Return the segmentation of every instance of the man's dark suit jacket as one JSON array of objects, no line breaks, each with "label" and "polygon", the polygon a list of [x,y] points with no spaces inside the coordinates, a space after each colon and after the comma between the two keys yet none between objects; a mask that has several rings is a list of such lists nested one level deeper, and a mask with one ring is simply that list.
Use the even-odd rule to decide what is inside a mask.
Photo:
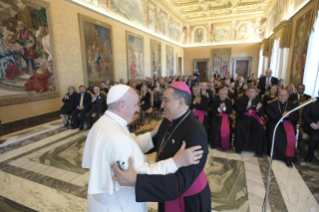
[{"label": "man's dark suit jacket", "polygon": [[[258,89],[260,89],[261,90],[260,95],[260,96],[264,94],[265,94],[266,81],[267,77],[265,76],[259,79]],[[274,85],[278,85],[279,83],[278,79],[274,77],[271,77],[271,84]],[[269,92],[270,88],[270,86],[268,89]]]},{"label": "man's dark suit jacket", "polygon": [[[83,107],[86,109],[90,109],[91,107],[91,100],[92,102],[91,95],[89,93],[85,92],[83,98]],[[77,96],[76,101],[76,107],[80,106],[80,104],[79,106],[81,98],[81,94],[80,92]]]},{"label": "man's dark suit jacket", "polygon": [[[293,102],[298,99],[298,94],[296,93],[294,93],[289,96],[289,100]],[[307,100],[311,98],[312,97],[306,94],[304,94],[302,95],[306,98],[304,99]]]},{"label": "man's dark suit jacket", "polygon": [[105,108],[106,108],[106,97],[105,95],[100,93],[96,98],[96,100],[92,103],[96,109]]},{"label": "man's dark suit jacket", "polygon": [[306,106],[303,111],[302,114],[302,118],[304,122],[303,128],[305,132],[309,133],[314,130],[309,126],[313,123],[317,123],[319,119],[319,100],[317,97],[317,101]]}]

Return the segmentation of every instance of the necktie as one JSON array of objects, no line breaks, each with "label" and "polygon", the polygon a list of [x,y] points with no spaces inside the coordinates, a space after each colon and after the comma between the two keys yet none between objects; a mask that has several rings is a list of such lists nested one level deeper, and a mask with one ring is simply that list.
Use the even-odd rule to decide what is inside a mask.
[{"label": "necktie", "polygon": [[81,95],[80,105],[78,106],[82,107],[83,105],[83,94],[81,94]]}]

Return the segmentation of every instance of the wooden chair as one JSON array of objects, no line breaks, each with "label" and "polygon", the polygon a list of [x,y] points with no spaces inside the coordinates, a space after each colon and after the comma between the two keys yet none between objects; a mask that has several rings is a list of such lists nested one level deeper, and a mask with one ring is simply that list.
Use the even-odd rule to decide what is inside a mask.
[{"label": "wooden chair", "polygon": [[152,119],[153,119],[154,105],[154,94],[149,88],[148,92],[150,93],[151,97],[151,108],[150,108],[146,111],[146,115],[149,116],[149,125]]},{"label": "wooden chair", "polygon": [[[0,139],[0,144],[2,144],[8,140],[6,139]],[[0,122],[0,128],[2,131],[2,127],[3,128],[1,124],[1,119]]]}]

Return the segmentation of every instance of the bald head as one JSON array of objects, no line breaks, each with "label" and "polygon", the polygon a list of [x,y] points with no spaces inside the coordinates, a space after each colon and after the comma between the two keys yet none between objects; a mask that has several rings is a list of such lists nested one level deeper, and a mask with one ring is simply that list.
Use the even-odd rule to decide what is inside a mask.
[{"label": "bald head", "polygon": [[207,83],[206,82],[202,82],[201,85],[201,87],[202,91],[206,91],[207,89]]},{"label": "bald head", "polygon": [[100,88],[98,86],[94,86],[94,93],[96,94],[100,93]]},{"label": "bald head", "polygon": [[268,69],[267,71],[266,69],[266,76],[267,78],[271,77],[272,73],[272,70]]},{"label": "bald head", "polygon": [[131,88],[122,96],[122,97],[115,102],[108,105],[109,110],[124,119],[129,123],[131,123],[133,120],[134,114],[137,112],[139,112],[139,97],[135,90]]},{"label": "bald head", "polygon": [[287,101],[289,97],[289,94],[287,90],[284,89],[280,91],[279,94],[279,101],[282,103],[288,102]]}]

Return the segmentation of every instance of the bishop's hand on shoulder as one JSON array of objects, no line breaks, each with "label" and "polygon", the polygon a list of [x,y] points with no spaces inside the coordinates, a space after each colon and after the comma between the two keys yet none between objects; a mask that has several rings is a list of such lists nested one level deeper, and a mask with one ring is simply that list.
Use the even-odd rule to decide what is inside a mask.
[{"label": "bishop's hand on shoulder", "polygon": [[116,164],[112,164],[111,167],[114,173],[113,179],[123,186],[134,186],[136,185],[137,173],[133,165],[132,159],[130,156],[128,162],[129,165],[127,170],[126,171],[122,171],[121,169],[116,166]]},{"label": "bishop's hand on shoulder", "polygon": [[178,168],[195,164],[197,164],[201,161],[198,160],[201,159],[203,155],[204,151],[199,149],[201,149],[201,146],[194,146],[187,149],[185,149],[186,145],[185,141],[183,141],[182,145],[178,152],[174,155],[173,159],[175,163]]}]

